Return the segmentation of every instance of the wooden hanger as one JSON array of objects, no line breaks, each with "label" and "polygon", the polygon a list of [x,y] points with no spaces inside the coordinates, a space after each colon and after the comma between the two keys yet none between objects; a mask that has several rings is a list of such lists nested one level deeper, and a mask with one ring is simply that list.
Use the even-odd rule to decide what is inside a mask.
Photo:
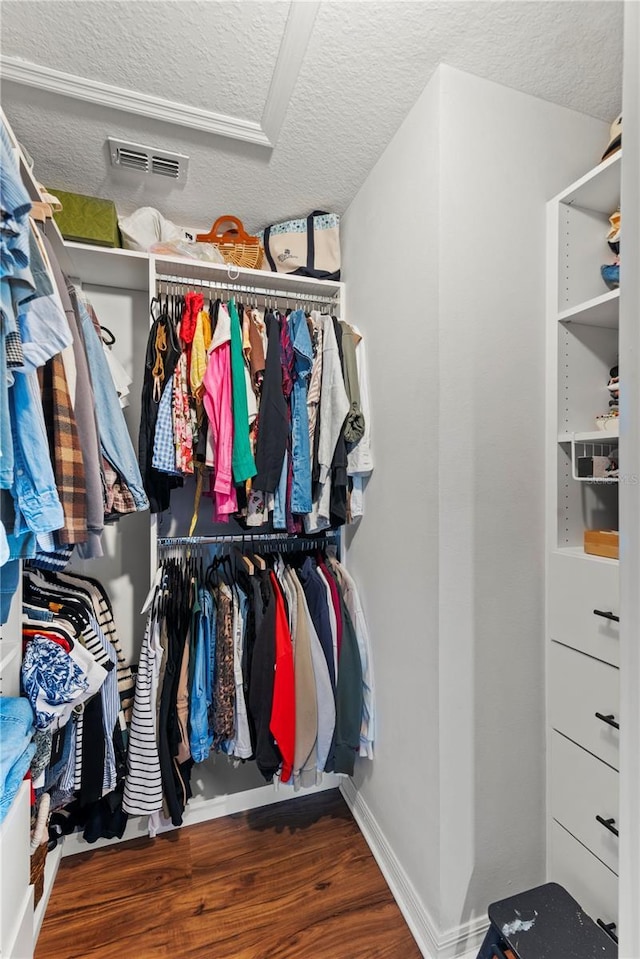
[{"label": "wooden hanger", "polygon": [[241,551],[238,547],[234,547],[233,552],[237,559],[238,559],[242,562],[250,576],[254,574],[254,566],[251,560],[248,555]]},{"label": "wooden hanger", "polygon": [[50,204],[43,201],[32,201],[31,217],[41,223],[45,223],[47,219],[53,219],[53,210]]}]

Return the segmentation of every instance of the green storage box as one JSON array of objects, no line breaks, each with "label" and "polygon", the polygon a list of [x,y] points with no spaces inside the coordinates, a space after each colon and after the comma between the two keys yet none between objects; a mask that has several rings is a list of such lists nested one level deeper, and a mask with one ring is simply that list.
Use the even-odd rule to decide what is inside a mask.
[{"label": "green storage box", "polygon": [[52,189],[51,192],[60,200],[64,210],[53,215],[64,238],[71,241],[108,247],[122,247],[116,209],[113,201]]}]

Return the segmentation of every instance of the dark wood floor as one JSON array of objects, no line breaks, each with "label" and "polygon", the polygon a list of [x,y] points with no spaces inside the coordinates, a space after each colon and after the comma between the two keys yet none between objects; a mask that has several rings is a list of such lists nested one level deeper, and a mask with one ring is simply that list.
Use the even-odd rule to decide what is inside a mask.
[{"label": "dark wood floor", "polygon": [[63,859],[36,950],[36,959],[294,959],[420,959],[420,953],[363,838],[339,792],[332,791],[177,830],[152,840],[141,839]]}]

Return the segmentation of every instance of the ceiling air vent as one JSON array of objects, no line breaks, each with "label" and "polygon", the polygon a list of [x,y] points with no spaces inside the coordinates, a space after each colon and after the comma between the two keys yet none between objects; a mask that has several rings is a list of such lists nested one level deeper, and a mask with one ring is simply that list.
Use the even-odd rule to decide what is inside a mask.
[{"label": "ceiling air vent", "polygon": [[183,182],[186,178],[189,159],[186,155],[164,151],[138,144],[134,144],[109,137],[108,141],[109,145],[111,164],[143,174],[152,174]]}]

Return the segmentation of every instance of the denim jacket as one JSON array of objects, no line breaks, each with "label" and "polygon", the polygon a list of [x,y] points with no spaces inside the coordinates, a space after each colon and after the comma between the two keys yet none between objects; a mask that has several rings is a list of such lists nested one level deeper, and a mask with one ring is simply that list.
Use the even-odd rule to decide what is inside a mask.
[{"label": "denim jacket", "polygon": [[293,513],[309,513],[312,508],[311,471],[307,399],[308,386],[313,362],[313,349],[304,311],[296,310],[290,315],[289,322],[290,335],[294,351],[295,359],[294,365],[295,375],[291,400],[293,477],[291,500],[291,509]]},{"label": "denim jacket", "polygon": [[27,530],[39,534],[51,532],[63,526],[64,516],[57,490],[50,455],[36,373],[20,373],[15,376],[14,383],[9,392],[9,403],[14,456],[15,460],[13,493],[16,515],[14,534],[19,535]]}]

